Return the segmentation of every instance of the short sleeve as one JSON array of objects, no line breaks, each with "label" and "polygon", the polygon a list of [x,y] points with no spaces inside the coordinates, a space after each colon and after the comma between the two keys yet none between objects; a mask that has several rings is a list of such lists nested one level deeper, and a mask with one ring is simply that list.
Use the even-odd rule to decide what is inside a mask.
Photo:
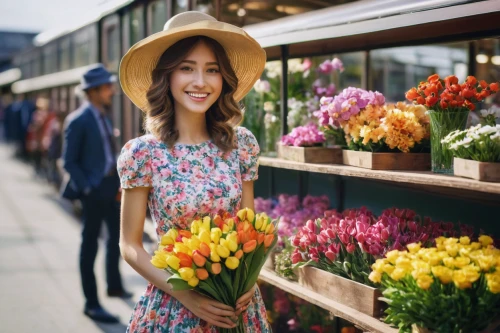
[{"label": "short sleeve", "polygon": [[121,186],[124,189],[138,187],[152,187],[152,164],[150,150],[148,143],[139,138],[135,138],[126,143],[122,150],[117,162],[117,169],[120,180]]},{"label": "short sleeve", "polygon": [[243,127],[238,127],[237,131],[238,143],[238,150],[240,166],[241,177],[243,181],[254,181],[258,179],[258,160],[260,152],[260,148],[258,143],[254,135],[247,129]]}]

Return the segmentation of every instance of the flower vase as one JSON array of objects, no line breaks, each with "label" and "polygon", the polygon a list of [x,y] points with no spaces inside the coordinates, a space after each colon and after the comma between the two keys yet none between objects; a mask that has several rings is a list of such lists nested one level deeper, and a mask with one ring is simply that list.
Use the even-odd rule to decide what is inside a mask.
[{"label": "flower vase", "polygon": [[451,151],[443,148],[441,141],[443,139],[452,131],[465,129],[469,113],[469,110],[461,111],[433,111],[429,111],[431,130],[431,155],[432,171],[435,173],[448,174],[453,175],[453,155]]}]

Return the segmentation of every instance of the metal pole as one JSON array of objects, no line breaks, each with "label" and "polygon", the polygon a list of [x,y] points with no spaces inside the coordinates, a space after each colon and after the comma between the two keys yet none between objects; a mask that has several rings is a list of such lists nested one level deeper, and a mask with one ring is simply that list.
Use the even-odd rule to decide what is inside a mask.
[{"label": "metal pole", "polygon": [[286,135],[288,132],[287,118],[288,114],[288,62],[287,64],[288,58],[288,45],[280,45],[281,51],[282,72],[281,79],[280,96],[281,110],[281,135]]}]

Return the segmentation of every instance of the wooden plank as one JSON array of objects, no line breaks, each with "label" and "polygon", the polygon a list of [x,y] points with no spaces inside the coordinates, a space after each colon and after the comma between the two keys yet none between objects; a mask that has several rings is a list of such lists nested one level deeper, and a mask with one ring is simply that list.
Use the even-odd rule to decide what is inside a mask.
[{"label": "wooden plank", "polygon": [[500,163],[495,163],[481,162],[470,160],[458,158],[454,158],[454,175],[469,178],[475,179],[480,181],[493,182],[500,182]]},{"label": "wooden plank", "polygon": [[467,190],[496,194],[500,194],[500,183],[481,182],[476,180],[457,177],[437,174],[430,172],[397,171],[373,170],[341,165],[317,164],[301,163],[276,158],[260,157],[259,161],[261,166],[265,166],[279,168],[302,171],[330,174],[334,174],[344,176],[364,178],[399,183],[403,183],[423,185],[431,187],[443,187]]},{"label": "wooden plank", "polygon": [[321,163],[342,164],[342,149],[338,148],[322,147],[299,147],[289,146],[278,144],[278,156],[285,159],[298,162],[305,163]]},{"label": "wooden plank", "polygon": [[431,162],[430,153],[374,153],[361,151],[343,150],[343,164],[375,170],[398,170],[421,171],[429,171],[431,168]]},{"label": "wooden plank", "polygon": [[275,273],[265,268],[261,270],[260,280],[273,285],[285,291],[331,312],[336,316],[342,318],[367,331],[375,333],[396,333],[399,331],[393,328],[377,319],[328,298],[323,294],[315,292],[296,283],[280,277]]},{"label": "wooden plank", "polygon": [[378,289],[359,283],[311,266],[306,266],[298,269],[298,283],[303,286],[317,293],[319,293],[329,298],[370,316],[378,318],[383,315],[383,309],[384,303],[378,300],[382,295]]}]

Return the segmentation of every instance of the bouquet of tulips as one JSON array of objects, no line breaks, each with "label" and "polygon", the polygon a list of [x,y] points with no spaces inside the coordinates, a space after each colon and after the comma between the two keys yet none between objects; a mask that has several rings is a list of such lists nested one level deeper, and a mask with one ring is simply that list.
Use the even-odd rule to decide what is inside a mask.
[{"label": "bouquet of tulips", "polygon": [[[237,300],[254,286],[266,259],[277,241],[277,226],[279,219],[272,220],[265,213],[256,214],[250,209],[246,208],[239,211],[236,216],[232,216],[226,212],[212,216],[206,216],[192,222],[190,230],[183,230],[171,229],[162,236],[160,244],[151,261],[155,267],[163,269],[172,274],[167,281],[173,286],[173,290],[193,290],[209,297],[219,302],[235,307]],[[240,319],[238,325],[234,330],[219,329],[219,332],[246,332]]]},{"label": "bouquet of tulips", "polygon": [[494,247],[492,237],[483,235],[474,243],[469,237],[451,238],[440,237],[435,240],[437,246],[429,248],[422,248],[420,243],[408,244],[408,251],[393,250],[386,254],[386,258],[377,260],[372,266],[373,270],[369,277],[372,282],[380,283],[384,298],[382,300],[388,303],[386,322],[398,326],[401,332],[410,332],[413,325],[438,333],[459,332],[476,332],[485,329],[500,313],[500,250]]}]

